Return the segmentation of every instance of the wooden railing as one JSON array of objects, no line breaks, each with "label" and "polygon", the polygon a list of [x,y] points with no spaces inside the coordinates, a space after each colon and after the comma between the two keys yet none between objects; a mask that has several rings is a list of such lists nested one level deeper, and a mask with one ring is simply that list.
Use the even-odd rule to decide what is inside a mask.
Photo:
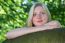
[{"label": "wooden railing", "polygon": [[[25,35],[18,37],[14,39],[9,39],[8,41],[8,39],[3,42],[4,43],[65,43],[65,28],[57,28],[59,29],[48,30],[37,32]],[[13,36],[13,35],[12,34],[12,36]]]}]

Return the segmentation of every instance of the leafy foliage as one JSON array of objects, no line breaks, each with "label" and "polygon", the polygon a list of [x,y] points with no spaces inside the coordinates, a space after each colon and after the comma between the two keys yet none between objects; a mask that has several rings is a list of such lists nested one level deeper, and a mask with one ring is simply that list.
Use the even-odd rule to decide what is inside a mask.
[{"label": "leafy foliage", "polygon": [[27,6],[24,7],[22,6],[21,5],[23,1],[24,0],[0,0],[0,43],[3,39],[4,41],[6,36],[5,37],[5,33],[11,30],[16,28],[23,27],[25,24],[27,17],[27,12],[24,12],[24,8],[26,7],[27,9]]}]

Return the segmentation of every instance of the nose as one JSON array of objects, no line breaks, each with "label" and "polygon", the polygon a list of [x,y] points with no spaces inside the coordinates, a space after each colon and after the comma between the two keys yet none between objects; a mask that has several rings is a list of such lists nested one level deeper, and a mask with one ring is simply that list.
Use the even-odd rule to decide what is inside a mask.
[{"label": "nose", "polygon": [[41,14],[37,14],[37,18],[40,19],[41,18]]}]

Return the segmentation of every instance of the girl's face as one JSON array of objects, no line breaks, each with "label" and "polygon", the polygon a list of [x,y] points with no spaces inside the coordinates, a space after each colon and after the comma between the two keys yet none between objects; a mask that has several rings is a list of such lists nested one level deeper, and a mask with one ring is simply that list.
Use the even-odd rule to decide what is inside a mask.
[{"label": "girl's face", "polygon": [[45,22],[46,24],[48,20],[48,16],[44,9],[40,6],[37,6],[34,11],[33,15],[32,22],[35,26],[41,26],[45,24]]}]

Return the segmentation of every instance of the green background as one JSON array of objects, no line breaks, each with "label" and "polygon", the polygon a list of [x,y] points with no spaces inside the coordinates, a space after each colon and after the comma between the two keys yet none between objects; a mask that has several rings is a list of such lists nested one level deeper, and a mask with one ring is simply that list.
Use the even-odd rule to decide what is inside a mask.
[{"label": "green background", "polygon": [[57,20],[61,23],[62,27],[65,27],[65,22],[64,24],[65,20],[65,17],[64,19],[65,15],[65,0],[0,0],[0,43],[2,43],[5,39],[6,41],[6,34],[5,36],[6,32],[7,32],[13,29],[19,28],[25,26],[27,18],[28,18],[28,13],[30,9],[30,8],[32,5],[33,4],[36,2],[38,2],[45,3],[47,6],[50,12],[51,12],[52,20]]}]

